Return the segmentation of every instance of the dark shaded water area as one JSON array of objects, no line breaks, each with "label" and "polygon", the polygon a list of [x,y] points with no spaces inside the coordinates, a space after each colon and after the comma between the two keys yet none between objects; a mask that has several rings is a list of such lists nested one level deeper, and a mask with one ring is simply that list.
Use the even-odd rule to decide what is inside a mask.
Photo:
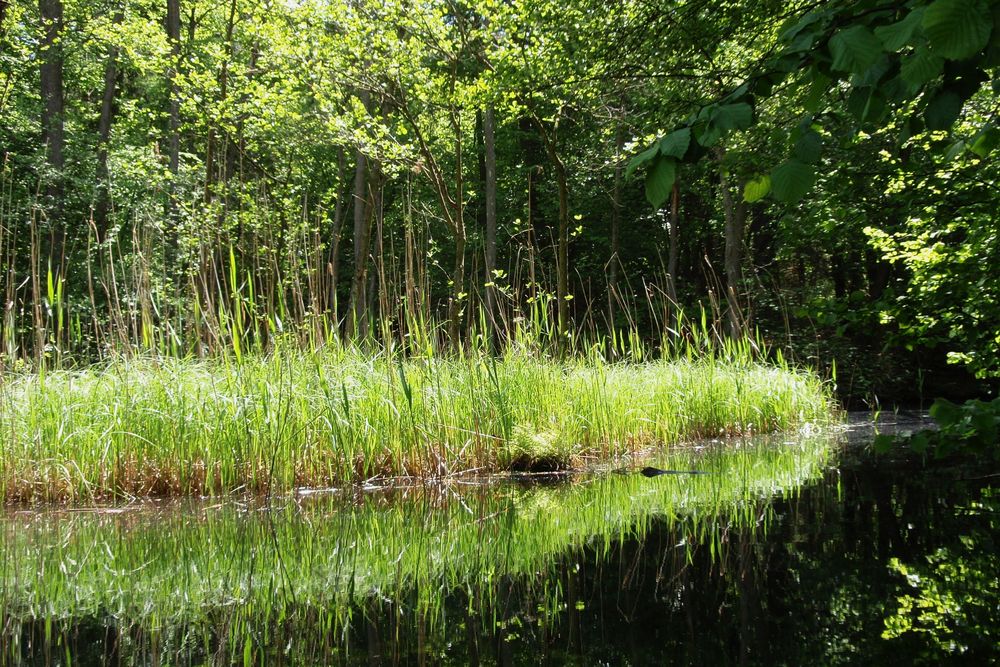
[{"label": "dark shaded water area", "polygon": [[[0,525],[5,540],[0,555],[1,664],[193,664],[632,664],[989,664],[1000,661],[1000,558],[997,554],[1000,473],[975,462],[926,462],[903,450],[877,457],[868,450],[872,425],[856,421],[851,427],[818,433],[711,444],[641,461],[662,467],[705,470],[709,475],[651,478],[615,470],[557,480],[512,480],[314,493],[274,502],[153,504],[97,511],[6,512]],[[914,428],[916,421],[889,418],[882,428]]]}]

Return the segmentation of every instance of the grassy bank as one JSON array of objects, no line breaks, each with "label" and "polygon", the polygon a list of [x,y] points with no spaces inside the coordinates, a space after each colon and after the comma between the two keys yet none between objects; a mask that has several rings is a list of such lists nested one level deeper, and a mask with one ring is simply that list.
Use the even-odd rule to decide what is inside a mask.
[{"label": "grassy bank", "polygon": [[333,348],[311,353],[283,352],[264,357],[204,362],[178,360],[120,361],[92,369],[5,376],[0,387],[0,494],[6,502],[86,501],[116,497],[253,493],[356,482],[378,476],[429,477],[522,468],[554,468],[578,465],[665,443],[724,434],[774,431],[825,418],[829,408],[822,382],[806,374],[738,359],[704,358],[608,365],[597,358],[557,361],[535,354],[509,352],[501,357],[408,358]]}]

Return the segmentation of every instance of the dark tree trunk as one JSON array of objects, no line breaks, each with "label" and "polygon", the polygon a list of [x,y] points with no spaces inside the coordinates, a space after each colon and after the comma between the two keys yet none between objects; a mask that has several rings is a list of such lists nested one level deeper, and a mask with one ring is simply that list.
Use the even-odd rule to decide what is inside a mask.
[{"label": "dark tree trunk", "polygon": [[42,141],[46,148],[46,159],[49,172],[45,175],[47,204],[50,223],[50,260],[54,268],[62,265],[66,222],[62,219],[63,171],[65,165],[64,154],[63,50],[61,43],[63,28],[63,6],[61,0],[39,0],[39,7],[43,30],[43,36],[40,46],[40,89],[42,101],[42,114],[41,119]]},{"label": "dark tree trunk", "polygon": [[496,213],[497,185],[495,135],[495,111],[490,105],[485,112],[483,127],[485,150],[485,222],[486,226],[485,255],[487,320],[490,331],[491,342],[495,344],[497,339],[497,311],[495,279],[497,248],[497,222]]},{"label": "dark tree trunk", "polygon": [[[118,47],[113,44],[109,50],[104,76],[104,88],[98,126],[98,141],[96,175],[96,198],[94,210],[94,222],[99,243],[105,240],[108,224],[108,216],[110,204],[108,155],[110,135],[114,110],[114,101],[116,90]],[[113,22],[116,26],[120,26],[123,20],[123,11],[119,8],[114,15]]]},{"label": "dark tree trunk", "polygon": [[743,252],[743,240],[745,228],[745,203],[741,197],[737,203],[734,199],[727,172],[722,164],[724,153],[721,149],[717,154],[719,159],[719,179],[725,219],[725,243],[724,262],[726,277],[726,295],[728,319],[728,332],[731,337],[739,337],[743,333],[745,325],[739,301],[743,280],[742,266]]},{"label": "dark tree trunk", "polygon": [[346,155],[342,146],[338,151],[338,191],[334,209],[334,217],[331,237],[329,262],[330,286],[329,301],[327,307],[332,311],[334,320],[337,320],[339,307],[337,295],[339,274],[340,254],[340,245],[342,233],[345,206],[344,201],[347,196],[348,190],[346,182],[347,166]]},{"label": "dark tree trunk", "polygon": [[679,186],[675,180],[672,192],[669,237],[669,244],[667,270],[668,275],[667,290],[667,295],[671,303],[670,307],[672,315],[672,326],[676,332],[679,316],[679,306],[676,288],[678,267],[679,249]]},{"label": "dark tree trunk", "polygon": [[[371,205],[369,200],[366,156],[359,150],[356,154],[353,200],[353,213],[354,273],[352,282],[350,310],[347,326],[347,335],[365,336],[367,332],[367,312],[366,277],[370,240]],[[358,96],[365,108],[370,110],[370,94],[366,91],[361,91]]]},{"label": "dark tree trunk", "polygon": [[607,289],[608,295],[608,325],[613,328],[615,321],[615,302],[618,297],[617,292],[618,272],[620,261],[620,227],[622,207],[621,195],[623,179],[623,164],[622,153],[624,142],[624,128],[620,122],[616,130],[615,143],[615,155],[616,159],[612,195],[611,227],[610,232],[610,252]]},{"label": "dark tree trunk", "polygon": [[[180,126],[180,110],[179,87],[177,80],[177,76],[180,59],[180,0],[167,0],[167,11],[165,24],[167,39],[170,46],[171,60],[167,74],[170,84],[169,115],[168,146],[168,168],[171,175],[171,181],[169,191],[168,214],[171,218],[176,216],[176,182],[179,170]],[[193,21],[191,28],[193,32]]]}]

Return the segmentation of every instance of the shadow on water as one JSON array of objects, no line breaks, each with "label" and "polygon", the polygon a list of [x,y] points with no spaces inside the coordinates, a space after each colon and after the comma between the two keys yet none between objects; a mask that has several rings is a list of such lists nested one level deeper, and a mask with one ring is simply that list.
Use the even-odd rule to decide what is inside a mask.
[{"label": "shadow on water", "polygon": [[804,664],[954,661],[982,665],[1000,651],[1000,562],[994,551],[999,501],[991,471],[923,463],[901,454],[875,459],[864,450],[865,430],[834,434],[763,439],[695,448],[651,461],[660,468],[705,470],[707,475],[654,477],[600,473],[557,484],[477,483],[304,495],[270,507],[235,503],[150,504],[111,511],[8,512],[0,521],[4,540],[0,557],[0,664],[573,664]]}]

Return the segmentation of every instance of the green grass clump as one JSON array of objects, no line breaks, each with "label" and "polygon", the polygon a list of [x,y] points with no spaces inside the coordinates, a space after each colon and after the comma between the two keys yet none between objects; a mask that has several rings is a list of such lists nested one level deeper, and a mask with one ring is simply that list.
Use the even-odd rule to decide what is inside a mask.
[{"label": "green grass clump", "polygon": [[0,495],[6,502],[79,501],[138,496],[209,495],[239,492],[257,493],[355,482],[381,476],[434,477],[520,468],[576,466],[657,445],[698,438],[781,430],[829,417],[829,401],[821,382],[808,374],[740,359],[706,358],[611,364],[597,358],[558,360],[512,350],[498,358],[483,354],[449,357],[410,357],[338,347],[314,352],[280,351],[269,356],[201,362],[192,360],[122,360],[86,370],[9,375],[0,380]]}]

